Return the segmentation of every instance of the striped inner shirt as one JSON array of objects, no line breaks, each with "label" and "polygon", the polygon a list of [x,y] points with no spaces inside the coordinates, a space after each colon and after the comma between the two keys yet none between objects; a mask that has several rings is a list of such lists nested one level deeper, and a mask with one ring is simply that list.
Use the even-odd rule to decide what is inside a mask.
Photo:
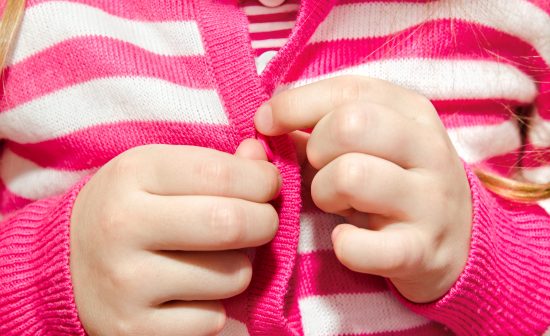
[{"label": "striped inner shirt", "polygon": [[257,68],[259,73],[263,71],[268,62],[274,57],[277,52],[287,41],[295,24],[297,14],[299,7],[299,0],[288,0],[280,6],[276,7],[267,7],[263,5],[257,0],[248,0],[242,3],[242,7],[249,20],[249,29],[252,47],[255,53]]}]

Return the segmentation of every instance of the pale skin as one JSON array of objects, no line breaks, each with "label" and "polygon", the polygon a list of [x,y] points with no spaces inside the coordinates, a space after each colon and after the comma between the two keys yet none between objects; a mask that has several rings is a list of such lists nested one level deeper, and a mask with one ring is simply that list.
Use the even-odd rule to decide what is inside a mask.
[{"label": "pale skin", "polygon": [[[275,210],[269,203],[279,192],[280,178],[276,168],[268,162],[261,145],[255,139],[241,143],[235,156],[208,149],[184,146],[152,145],[128,150],[99,170],[78,195],[73,211],[71,233],[71,267],[77,307],[85,329],[92,335],[178,335],[182,334],[215,335],[224,326],[225,316],[220,300],[239,294],[248,286],[252,272],[250,262],[237,249],[265,244],[274,237],[278,224]],[[456,281],[463,269],[468,256],[472,210],[469,185],[462,165],[432,104],[421,95],[381,80],[347,76],[322,81],[276,95],[260,108],[255,117],[255,124],[259,132],[269,136],[288,134],[294,139],[302,164],[304,177],[315,205],[325,212],[342,215],[346,220],[331,233],[335,252],[341,263],[353,271],[387,277],[403,296],[414,302],[430,302],[444,295]],[[301,129],[312,129],[311,135],[304,133]]]}]

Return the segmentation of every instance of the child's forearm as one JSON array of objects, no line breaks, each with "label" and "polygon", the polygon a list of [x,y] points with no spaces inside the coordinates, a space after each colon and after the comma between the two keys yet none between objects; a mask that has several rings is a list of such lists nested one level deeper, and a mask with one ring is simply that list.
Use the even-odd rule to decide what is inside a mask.
[{"label": "child's forearm", "polygon": [[408,306],[416,312],[446,325],[458,335],[541,335],[550,325],[550,216],[541,208],[535,205],[516,203],[507,201],[485,190],[471,170],[468,175],[471,184],[474,212],[471,248],[467,266],[458,281],[444,297],[434,303],[419,305],[407,302]]},{"label": "child's forearm", "polygon": [[86,335],[79,320],[74,302],[69,265],[69,226],[71,209],[75,198],[82,184],[81,182],[62,196],[45,199],[32,203],[3,219],[0,225],[0,335]]}]

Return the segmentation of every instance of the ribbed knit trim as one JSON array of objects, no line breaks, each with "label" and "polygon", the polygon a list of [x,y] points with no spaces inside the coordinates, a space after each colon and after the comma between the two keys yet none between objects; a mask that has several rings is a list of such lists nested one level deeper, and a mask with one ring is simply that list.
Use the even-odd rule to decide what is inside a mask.
[{"label": "ribbed knit trim", "polygon": [[0,335],[86,335],[78,317],[69,267],[70,241],[70,224],[71,210],[78,193],[89,178],[86,178],[69,190],[65,195],[38,201],[22,209],[5,219],[1,224],[2,236],[0,243],[0,301]]},{"label": "ribbed knit trim", "polygon": [[550,279],[544,279],[540,275],[550,273],[550,226],[547,216],[542,209],[534,205],[516,204],[502,199],[486,190],[472,170],[466,167],[472,193],[473,213],[473,223],[470,253],[466,267],[456,283],[445,296],[434,302],[426,304],[415,304],[405,299],[392,287],[404,303],[414,311],[426,317],[444,324],[458,335],[532,335],[535,330],[540,336],[550,324]]},{"label": "ribbed knit trim", "polygon": [[[332,7],[332,1],[326,5],[310,0],[303,1],[297,21],[297,29],[293,30],[288,42],[269,65],[264,77],[258,78],[248,28],[248,21],[244,12],[235,10],[237,2],[229,0],[224,1],[197,1],[201,30],[217,84],[232,125],[238,129],[242,140],[253,137],[255,133],[253,117],[258,107],[269,98],[278,80],[283,77],[297,54]],[[299,234],[299,215],[301,206],[300,187],[300,172],[294,146],[287,135],[267,140],[273,152],[272,161],[278,168],[284,181],[281,194],[277,202],[280,220],[278,233],[271,243],[258,249],[256,254],[253,277],[248,293],[248,324],[249,332],[254,335],[289,335],[302,334],[299,312],[296,304],[291,304],[289,310],[284,309],[296,259]],[[219,21],[228,22],[220,28]]]},{"label": "ribbed knit trim", "polygon": [[287,43],[282,47],[263,72],[261,76],[263,85],[267,93],[272,94],[276,87],[286,76],[311,37],[319,25],[326,17],[335,4],[337,0],[325,0],[321,1],[315,0],[302,0],[295,25],[289,38]]}]

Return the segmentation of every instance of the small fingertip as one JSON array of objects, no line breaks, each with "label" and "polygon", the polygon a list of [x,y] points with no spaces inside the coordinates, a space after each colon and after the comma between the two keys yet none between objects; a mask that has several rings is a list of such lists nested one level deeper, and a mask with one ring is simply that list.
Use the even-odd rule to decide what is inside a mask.
[{"label": "small fingertip", "polygon": [[268,153],[265,152],[265,148],[261,142],[261,141],[254,139],[245,139],[238,147],[234,155],[244,158],[254,160],[259,160],[264,161],[268,160]]},{"label": "small fingertip", "polygon": [[337,241],[339,235],[343,229],[343,225],[338,225],[333,229],[331,237],[333,244]]},{"label": "small fingertip", "polygon": [[337,257],[339,260],[342,256],[342,252],[343,244],[342,245],[343,234],[349,225],[345,224],[340,224],[333,229],[331,236],[331,238],[333,245],[334,250]]},{"label": "small fingertip", "polygon": [[263,103],[257,111],[254,117],[254,122],[257,129],[260,133],[267,135],[272,130],[273,126],[273,113],[271,105],[268,103]]}]

